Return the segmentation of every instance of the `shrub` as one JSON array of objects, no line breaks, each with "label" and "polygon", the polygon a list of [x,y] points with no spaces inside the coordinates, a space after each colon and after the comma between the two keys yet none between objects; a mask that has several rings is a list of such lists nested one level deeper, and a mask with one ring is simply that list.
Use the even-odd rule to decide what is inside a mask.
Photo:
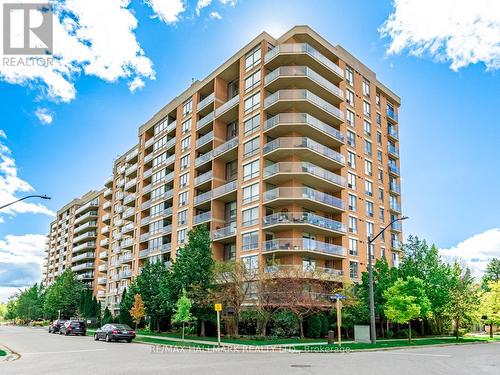
[{"label": "shrub", "polygon": [[[396,332],[394,336],[397,338],[407,339],[408,337],[408,329],[404,328],[406,329],[402,329]],[[414,329],[412,329],[411,332],[412,338],[418,337],[417,336],[417,331]]]},{"label": "shrub", "polygon": [[328,319],[328,318],[325,312],[323,312],[319,314],[319,316],[321,320],[321,337],[327,337],[330,326]]},{"label": "shrub", "polygon": [[256,335],[258,322],[258,317],[259,315],[257,311],[253,310],[245,310],[240,313],[239,326],[239,334],[249,336]]},{"label": "shrub", "polygon": [[322,329],[322,325],[321,318],[317,315],[311,315],[307,320],[307,329],[306,333],[307,337],[312,338],[316,338],[320,337]]},{"label": "shrub", "polygon": [[386,338],[391,339],[394,337],[394,332],[391,330],[387,330],[386,333]]},{"label": "shrub", "polygon": [[279,337],[288,337],[297,336],[299,333],[299,321],[295,314],[287,310],[281,310],[273,314],[272,319],[271,335]]}]

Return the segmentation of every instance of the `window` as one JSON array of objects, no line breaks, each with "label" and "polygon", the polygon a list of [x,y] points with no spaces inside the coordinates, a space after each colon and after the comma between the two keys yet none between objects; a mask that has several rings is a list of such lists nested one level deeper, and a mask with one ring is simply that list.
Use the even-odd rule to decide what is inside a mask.
[{"label": "window", "polygon": [[350,233],[357,233],[357,218],[353,216],[349,216],[348,223],[348,229]]},{"label": "window", "polygon": [[185,102],[184,101],[182,112],[183,116],[185,116],[192,112],[192,99],[190,99]]},{"label": "window", "polygon": [[236,216],[237,214],[237,206],[236,201],[231,201],[233,202],[226,203],[225,206],[225,218],[226,222],[235,222],[237,218]]},{"label": "window", "polygon": [[186,238],[186,229],[182,229],[177,231],[177,243],[179,244],[183,244],[185,242]]},{"label": "window", "polygon": [[363,101],[363,111],[364,115],[368,116],[368,118],[371,114],[371,112],[370,103],[369,103],[365,101]]},{"label": "window", "polygon": [[368,160],[365,160],[365,174],[369,176],[372,176],[373,172],[373,169],[372,162]]},{"label": "window", "polygon": [[378,191],[378,198],[380,202],[383,202],[384,200],[384,190],[381,188],[379,188]]},{"label": "window", "polygon": [[350,278],[353,279],[358,279],[358,262],[352,261],[349,262],[349,266]]},{"label": "window", "polygon": [[373,196],[373,183],[370,181],[365,181],[365,191],[367,196]]},{"label": "window", "polygon": [[261,71],[259,70],[253,74],[245,79],[245,92],[249,91],[258,85],[260,85],[259,84],[261,80]]},{"label": "window", "polygon": [[349,125],[353,127],[355,126],[355,116],[354,112],[350,111],[351,110],[346,110],[346,120]]},{"label": "window", "polygon": [[367,201],[366,202],[366,212],[367,216],[372,217],[374,217],[374,213],[373,211],[374,207],[373,202]]},{"label": "window", "polygon": [[192,119],[190,117],[189,119],[182,123],[181,128],[182,134],[184,134],[190,132],[191,128]]},{"label": "window", "polygon": [[178,206],[180,207],[188,204],[189,196],[189,191],[184,191],[186,192],[179,193],[179,197]]},{"label": "window", "polygon": [[184,187],[188,186],[189,182],[189,172],[187,172],[179,177],[179,184],[180,188],[184,188]]},{"label": "window", "polygon": [[156,200],[162,197],[165,191],[165,185],[164,185],[152,190],[151,193],[151,200]]},{"label": "window", "polygon": [[154,130],[154,134],[156,135],[162,132],[166,129],[168,125],[167,124],[167,120],[165,120],[155,125]]},{"label": "window", "polygon": [[353,70],[350,66],[346,66],[346,69],[345,73],[347,82],[352,86],[354,86],[354,79]]},{"label": "window", "polygon": [[382,162],[382,152],[381,150],[377,150],[377,159],[381,164]]},{"label": "window", "polygon": [[244,135],[247,136],[252,134],[258,130],[260,125],[260,115],[257,115],[249,119],[244,122]]},{"label": "window", "polygon": [[150,215],[151,217],[155,217],[159,215],[163,212],[165,206],[163,202],[162,203],[155,205],[150,208]]},{"label": "window", "polygon": [[164,220],[159,220],[149,224],[149,233],[152,234],[158,233],[163,227],[164,226],[163,221]]},{"label": "window", "polygon": [[358,243],[357,239],[353,238],[349,238],[349,254],[352,256],[357,256],[358,254]]},{"label": "window", "polygon": [[261,138],[257,137],[243,144],[243,156],[244,158],[249,157],[259,152],[260,146],[260,139]]},{"label": "window", "polygon": [[383,183],[383,170],[379,168],[378,171],[378,179],[379,183]]},{"label": "window", "polygon": [[392,263],[394,267],[398,267],[399,265],[399,257],[398,253],[394,252],[392,252]]},{"label": "window", "polygon": [[250,209],[244,210],[242,212],[242,226],[245,227],[254,225],[258,224],[259,218],[259,207],[255,207]]},{"label": "window", "polygon": [[190,155],[186,155],[180,158],[180,168],[183,169],[184,169],[189,167]]},{"label": "window", "polygon": [[255,184],[248,186],[244,187],[243,190],[243,204],[247,204],[254,201],[259,199],[259,183],[255,183]]},{"label": "window", "polygon": [[363,95],[369,97],[370,95],[370,82],[366,79],[364,77],[363,82]]},{"label": "window", "polygon": [[261,52],[260,45],[246,55],[245,60],[245,70],[248,70],[252,68],[261,61]]},{"label": "window", "polygon": [[242,235],[242,251],[246,251],[254,249],[257,249],[259,245],[259,238],[258,231],[254,231],[252,232],[246,233]]},{"label": "window", "polygon": [[256,160],[252,162],[244,165],[243,168],[243,181],[246,181],[254,178],[259,176],[259,172],[260,164],[259,160]]},{"label": "window", "polygon": [[226,139],[228,139],[228,140],[238,136],[238,124],[236,121],[227,125],[226,130]]},{"label": "window", "polygon": [[354,211],[358,210],[357,209],[357,198],[355,195],[349,194],[348,195],[348,205],[349,210]]},{"label": "window", "polygon": [[189,149],[190,146],[191,136],[189,136],[181,140],[181,152],[183,152],[188,149]]},{"label": "window", "polygon": [[257,271],[258,269],[258,255],[254,255],[256,256],[252,256],[244,257],[242,258],[243,264],[246,270],[249,271]]},{"label": "window", "polygon": [[178,213],[178,225],[183,225],[187,224],[187,215],[188,211],[187,209],[179,212]]},{"label": "window", "polygon": [[224,261],[227,261],[235,259],[236,255],[236,246],[233,242],[233,244],[224,244],[224,253],[223,257]]},{"label": "window", "polygon": [[380,145],[381,145],[382,141],[382,133],[379,131],[377,131],[377,144]]},{"label": "window", "polygon": [[154,142],[153,147],[153,152],[158,150],[165,145],[167,141],[167,137],[165,136]]},{"label": "window", "polygon": [[165,162],[167,158],[167,153],[165,152],[160,155],[154,158],[152,162],[152,167],[154,168],[159,166]]},{"label": "window", "polygon": [[365,144],[364,152],[369,156],[372,156],[372,143],[370,141],[366,140],[365,140],[364,144]]},{"label": "window", "polygon": [[346,102],[353,107],[354,107],[354,93],[350,90],[346,90]]},{"label": "window", "polygon": [[347,144],[352,147],[355,147],[355,143],[356,139],[355,133],[349,130],[347,132]]},{"label": "window", "polygon": [[238,168],[238,164],[237,160],[232,160],[234,161],[227,162],[226,165],[226,180],[229,181],[235,180],[237,177]]},{"label": "window", "polygon": [[349,151],[348,152],[348,166],[354,169],[356,168],[356,155],[353,153]]},{"label": "window", "polygon": [[378,92],[376,95],[376,105],[379,109],[380,107],[380,95]]},{"label": "window", "polygon": [[255,94],[244,100],[244,112],[247,113],[257,109],[260,104],[260,92],[259,92]]},{"label": "window", "polygon": [[384,209],[383,207],[379,207],[379,217],[380,221],[382,221],[383,222],[385,218],[385,214]]},{"label": "window", "polygon": [[371,123],[369,121],[365,120],[364,121],[364,131],[365,135],[370,136],[371,136]]},{"label": "window", "polygon": [[349,172],[348,173],[348,187],[352,189],[356,189],[356,175]]},{"label": "window", "polygon": [[374,233],[374,224],[371,222],[366,222],[366,230],[367,236],[372,237]]}]

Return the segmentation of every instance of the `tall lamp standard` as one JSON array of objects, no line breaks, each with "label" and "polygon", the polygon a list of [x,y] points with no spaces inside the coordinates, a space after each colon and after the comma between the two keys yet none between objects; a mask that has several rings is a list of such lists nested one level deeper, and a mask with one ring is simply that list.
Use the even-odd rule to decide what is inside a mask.
[{"label": "tall lamp standard", "polygon": [[370,327],[371,343],[376,345],[376,336],[375,313],[374,293],[373,276],[372,253],[372,245],[375,240],[389,227],[396,222],[408,219],[408,217],[404,216],[403,217],[394,219],[386,226],[374,237],[372,238],[368,235],[368,261],[369,283],[369,291],[370,313]]},{"label": "tall lamp standard", "polygon": [[47,196],[47,195],[29,195],[12,202],[9,203],[2,206],[0,206],[0,210],[5,208],[11,205],[24,200],[31,198],[38,198],[48,200],[52,198]]}]

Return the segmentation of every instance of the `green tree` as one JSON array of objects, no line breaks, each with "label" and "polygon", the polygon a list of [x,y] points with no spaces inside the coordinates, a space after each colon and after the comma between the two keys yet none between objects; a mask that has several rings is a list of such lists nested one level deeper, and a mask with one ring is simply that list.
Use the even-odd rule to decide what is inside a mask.
[{"label": "green tree", "polygon": [[487,287],[489,282],[496,282],[500,281],[500,258],[492,258],[489,262],[486,268],[483,278],[483,282],[485,287]]},{"label": "green tree", "polygon": [[130,310],[134,303],[134,297],[137,293],[137,289],[133,282],[129,287],[128,292],[126,287],[122,294],[120,302],[120,309],[118,319],[119,323],[126,324],[132,327],[133,323],[132,318],[130,314]]},{"label": "green tree", "polygon": [[2,321],[4,320],[7,313],[7,304],[5,303],[0,303],[0,321]]},{"label": "green tree", "polygon": [[458,341],[460,333],[460,329],[478,319],[480,296],[478,287],[474,282],[470,269],[461,267],[456,261],[452,268],[452,272],[450,284],[450,297],[445,310],[449,317],[455,321],[455,334]]},{"label": "green tree", "polygon": [[182,340],[184,340],[185,324],[190,322],[193,318],[191,313],[192,303],[187,294],[185,290],[183,290],[182,294],[177,301],[173,316],[172,317],[172,322],[177,324],[182,323]]},{"label": "green tree", "polygon": [[113,317],[108,307],[106,305],[106,307],[103,314],[102,321],[102,325],[108,324],[113,322]]},{"label": "green tree", "polygon": [[35,284],[31,287],[26,289],[20,293],[17,302],[17,317],[25,321],[29,321],[41,319],[43,318],[44,292],[42,285]]},{"label": "green tree", "polygon": [[486,321],[490,326],[490,337],[493,337],[493,325],[500,325],[500,281],[490,281],[488,285],[488,290],[484,292],[481,298],[481,313]]},{"label": "green tree", "polygon": [[5,316],[3,317],[7,320],[14,320],[17,316],[17,300],[18,294],[14,294],[10,296],[6,305],[7,310]]},{"label": "green tree", "polygon": [[69,318],[75,315],[80,306],[81,298],[84,287],[83,283],[77,279],[76,274],[70,269],[66,269],[62,274],[58,276],[53,284],[47,288],[45,295],[44,308],[45,315],[52,319],[58,318],[58,312],[61,311],[61,317]]},{"label": "green tree", "polygon": [[209,229],[203,225],[196,227],[188,232],[188,240],[186,244],[178,250],[175,261],[172,264],[170,285],[166,287],[170,296],[169,301],[177,301],[183,290],[186,290],[187,295],[193,303],[193,314],[199,319],[201,330],[201,335],[205,335],[205,320],[210,319],[212,314],[210,295],[213,287],[214,269],[214,262],[212,256],[211,243]]},{"label": "green tree", "polygon": [[427,317],[431,313],[429,300],[426,294],[424,282],[420,279],[411,275],[406,280],[398,279],[394,285],[387,290],[384,294],[386,300],[385,309],[385,313],[388,318],[400,324],[408,323],[408,338],[411,343],[411,321],[415,319]]}]

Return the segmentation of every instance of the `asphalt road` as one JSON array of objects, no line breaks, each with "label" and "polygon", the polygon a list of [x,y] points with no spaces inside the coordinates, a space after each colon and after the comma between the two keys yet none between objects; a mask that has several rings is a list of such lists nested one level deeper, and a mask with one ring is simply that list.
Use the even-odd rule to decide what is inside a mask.
[{"label": "asphalt road", "polygon": [[211,374],[239,375],[284,374],[288,375],[299,374],[368,374],[372,375],[401,374],[406,375],[419,374],[500,374],[500,343],[481,344],[398,350],[391,351],[354,353],[243,353],[183,352],[151,353],[151,345],[139,344],[94,342],[92,338],[54,335],[38,328],[12,327],[0,326],[0,343],[20,354],[21,358],[12,362],[0,362],[0,375],[57,374],[71,375],[86,374]]}]

